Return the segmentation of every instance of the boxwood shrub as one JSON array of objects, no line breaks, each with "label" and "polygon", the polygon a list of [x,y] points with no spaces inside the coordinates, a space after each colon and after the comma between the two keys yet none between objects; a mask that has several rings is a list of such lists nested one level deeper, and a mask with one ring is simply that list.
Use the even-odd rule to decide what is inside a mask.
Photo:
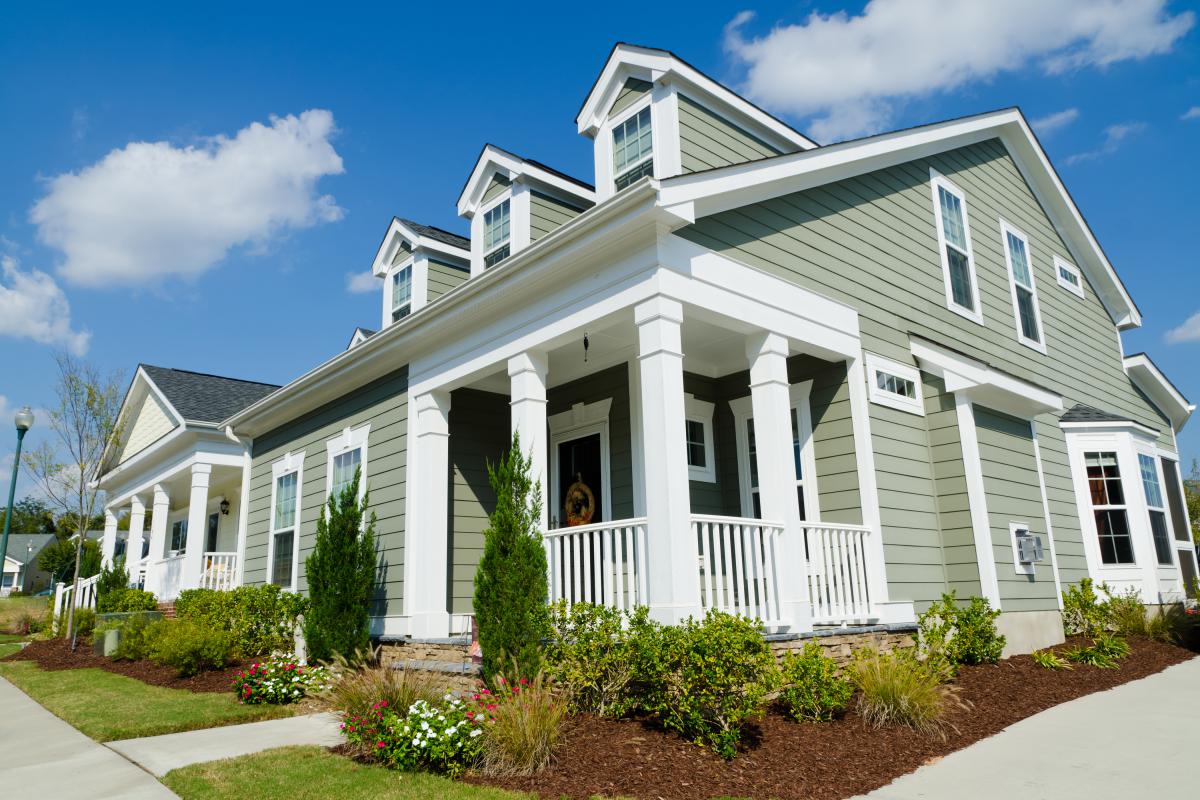
[{"label": "boxwood shrub", "polygon": [[294,633],[298,618],[306,611],[307,600],[296,594],[282,591],[280,587],[268,584],[259,586],[243,586],[230,591],[203,589],[186,590],[181,593],[175,604],[176,615],[179,619],[195,622],[229,634],[236,652],[245,657],[265,655],[277,650],[290,651],[294,646]]}]

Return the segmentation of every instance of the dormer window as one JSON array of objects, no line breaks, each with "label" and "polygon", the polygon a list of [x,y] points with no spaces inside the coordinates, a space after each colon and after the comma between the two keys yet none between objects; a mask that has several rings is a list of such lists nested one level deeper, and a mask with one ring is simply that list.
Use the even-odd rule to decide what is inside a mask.
[{"label": "dormer window", "polygon": [[643,177],[653,175],[653,149],[650,105],[646,106],[623,121],[616,124],[612,129],[614,166],[613,170],[615,190],[620,191]]},{"label": "dormer window", "polygon": [[412,309],[412,261],[410,263],[395,272],[392,277],[392,322],[396,322],[410,314]]},{"label": "dormer window", "polygon": [[510,200],[506,199],[484,213],[484,265],[487,269],[508,257],[510,253]]}]

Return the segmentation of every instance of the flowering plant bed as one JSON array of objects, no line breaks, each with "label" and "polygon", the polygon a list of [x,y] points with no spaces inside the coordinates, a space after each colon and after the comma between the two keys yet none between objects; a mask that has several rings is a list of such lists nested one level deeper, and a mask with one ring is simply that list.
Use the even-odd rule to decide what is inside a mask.
[{"label": "flowering plant bed", "polygon": [[300,665],[293,653],[274,653],[267,661],[253,663],[249,668],[238,673],[232,684],[235,695],[243,704],[271,704],[280,705],[296,702],[308,695],[328,688],[329,674],[325,667]]},{"label": "flowering plant bed", "polygon": [[377,703],[366,716],[346,716],[341,728],[348,741],[360,754],[391,768],[409,770],[420,769],[453,777],[461,773],[475,762],[479,753],[479,742],[487,701],[479,702],[480,695],[475,695],[476,702],[472,705],[447,693],[438,704],[419,699],[405,711],[396,712],[384,702]]}]

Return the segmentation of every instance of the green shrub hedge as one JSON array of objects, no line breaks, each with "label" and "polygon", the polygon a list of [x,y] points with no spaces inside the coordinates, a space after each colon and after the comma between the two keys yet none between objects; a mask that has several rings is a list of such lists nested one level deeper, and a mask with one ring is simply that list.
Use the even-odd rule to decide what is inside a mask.
[{"label": "green shrub hedge", "polygon": [[836,663],[824,654],[822,647],[815,643],[808,643],[801,652],[789,652],[783,657],[780,667],[782,686],[779,696],[780,703],[796,721],[828,721],[839,715],[847,708],[854,691],[853,685],[846,679],[840,676]]},{"label": "green shrub hedge", "polygon": [[200,622],[184,619],[160,620],[147,628],[146,635],[150,661],[176,669],[181,676],[188,677],[207,670],[223,668],[233,657],[235,647],[232,635],[227,631],[212,627]]},{"label": "green shrub hedge", "polygon": [[294,646],[294,633],[298,618],[306,612],[307,600],[296,594],[282,591],[278,586],[268,584],[260,586],[243,586],[230,591],[203,589],[184,590],[175,603],[176,616],[180,619],[198,623],[217,631],[228,633],[236,651],[245,658],[266,655],[276,650],[291,651]]},{"label": "green shrub hedge", "polygon": [[947,678],[956,675],[959,666],[998,662],[1002,654],[1006,639],[998,633],[995,622],[1001,611],[992,609],[985,598],[973,596],[965,606],[957,601],[954,591],[943,595],[940,601],[932,604],[919,618],[919,644],[922,655],[934,669],[945,672]]}]

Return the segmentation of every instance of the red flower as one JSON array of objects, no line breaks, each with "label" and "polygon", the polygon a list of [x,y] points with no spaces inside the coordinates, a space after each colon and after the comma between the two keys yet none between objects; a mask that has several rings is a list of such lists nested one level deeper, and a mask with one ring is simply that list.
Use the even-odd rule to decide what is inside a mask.
[{"label": "red flower", "polygon": [[377,742],[377,748],[381,749],[385,748],[386,744],[382,741]]}]

